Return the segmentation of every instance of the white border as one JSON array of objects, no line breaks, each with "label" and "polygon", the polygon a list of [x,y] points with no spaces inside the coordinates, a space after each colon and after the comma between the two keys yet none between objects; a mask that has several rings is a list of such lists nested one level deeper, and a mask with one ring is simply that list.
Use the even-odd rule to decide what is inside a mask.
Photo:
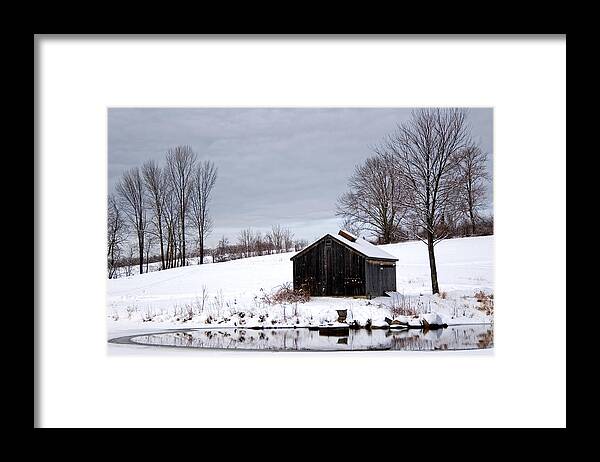
[{"label": "white border", "polygon": [[[132,39],[67,39],[38,36],[40,211],[40,275],[40,391],[39,426],[440,426],[564,426],[566,421],[565,253],[566,197],[565,167],[566,85],[566,45],[564,37],[537,39],[459,39],[383,38],[362,40]],[[106,350],[104,261],[103,257],[106,183],[106,107],[111,106],[375,106],[428,106],[492,106],[495,110],[494,153],[496,240],[496,347],[493,355],[445,354],[360,355],[305,354],[108,356]],[[347,405],[349,411],[328,413],[322,408]],[[539,223],[541,231],[531,232]]]}]

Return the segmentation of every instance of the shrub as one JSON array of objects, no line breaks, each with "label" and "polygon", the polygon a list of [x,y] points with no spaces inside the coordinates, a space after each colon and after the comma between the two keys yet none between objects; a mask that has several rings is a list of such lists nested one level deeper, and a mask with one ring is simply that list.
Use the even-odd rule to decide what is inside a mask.
[{"label": "shrub", "polygon": [[285,283],[270,293],[265,293],[261,298],[262,302],[269,305],[291,303],[304,303],[310,300],[310,294],[305,289],[293,289],[291,283]]},{"label": "shrub", "polygon": [[477,300],[482,305],[478,309],[485,312],[486,315],[493,315],[494,309],[493,294],[486,294],[482,291],[475,293],[474,295]]},{"label": "shrub", "polygon": [[390,312],[393,318],[400,316],[413,316],[417,315],[417,307],[412,304],[410,297],[406,297],[401,294],[397,295],[395,293],[392,297],[391,302],[389,306]]},{"label": "shrub", "polygon": [[481,302],[482,304],[480,309],[485,312],[486,315],[493,315],[494,308],[493,301],[492,299],[488,298],[489,299],[485,299]]},{"label": "shrub", "polygon": [[137,307],[132,306],[128,306],[126,309],[127,314],[128,318],[128,319],[132,319],[132,317],[133,313],[137,311]]},{"label": "shrub", "polygon": [[489,295],[484,292],[481,289],[480,291],[475,293],[474,296],[477,300],[479,302],[481,302],[489,298]]},{"label": "shrub", "polygon": [[145,322],[149,322],[153,321],[156,316],[156,313],[151,308],[147,308],[145,312],[143,313],[142,317],[142,321]]},{"label": "shrub", "polygon": [[192,320],[193,316],[193,307],[191,304],[187,304],[184,306],[183,313],[183,322]]}]

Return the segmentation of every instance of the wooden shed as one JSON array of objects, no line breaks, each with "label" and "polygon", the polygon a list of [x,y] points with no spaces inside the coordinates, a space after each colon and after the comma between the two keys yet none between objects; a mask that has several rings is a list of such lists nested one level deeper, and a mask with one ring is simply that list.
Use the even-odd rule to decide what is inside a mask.
[{"label": "wooden shed", "polygon": [[396,291],[396,263],[398,259],[363,238],[359,238],[341,229],[337,235],[327,234],[292,257],[293,267],[293,283],[294,289],[304,289],[309,291],[312,296],[368,296],[372,297],[384,295],[386,291]]}]

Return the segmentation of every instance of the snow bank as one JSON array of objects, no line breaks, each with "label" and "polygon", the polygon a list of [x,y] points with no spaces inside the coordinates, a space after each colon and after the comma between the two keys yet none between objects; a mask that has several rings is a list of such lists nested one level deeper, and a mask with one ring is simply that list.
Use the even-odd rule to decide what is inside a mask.
[{"label": "snow bank", "polygon": [[[450,325],[491,323],[493,318],[493,236],[444,240],[435,247],[441,296],[431,295],[429,269],[426,247],[420,241],[379,246],[397,258],[397,295],[390,297],[380,297],[372,300],[344,297],[315,297],[305,304],[267,305],[261,301],[263,295],[292,280],[292,263],[289,259],[293,252],[204,265],[196,265],[111,280],[107,284],[107,313],[109,333],[130,329],[161,329],[175,327],[301,327],[322,325],[337,321],[337,309],[348,309],[347,323],[358,325],[387,326],[386,317],[420,325],[423,319],[430,323],[444,323]],[[487,311],[482,308],[483,303],[474,296],[478,291],[492,296],[487,301]]]}]

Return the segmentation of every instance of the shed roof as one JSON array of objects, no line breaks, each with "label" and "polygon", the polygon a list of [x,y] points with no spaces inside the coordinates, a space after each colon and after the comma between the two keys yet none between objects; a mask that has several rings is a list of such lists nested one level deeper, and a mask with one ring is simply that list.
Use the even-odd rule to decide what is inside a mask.
[{"label": "shed roof", "polygon": [[292,257],[291,258],[292,260],[312,247],[318,242],[327,236],[331,237],[344,245],[353,249],[364,256],[369,259],[376,259],[397,261],[397,258],[375,245],[371,243],[362,237],[356,238],[356,240],[352,241],[339,234],[336,235],[329,233],[324,236]]}]

